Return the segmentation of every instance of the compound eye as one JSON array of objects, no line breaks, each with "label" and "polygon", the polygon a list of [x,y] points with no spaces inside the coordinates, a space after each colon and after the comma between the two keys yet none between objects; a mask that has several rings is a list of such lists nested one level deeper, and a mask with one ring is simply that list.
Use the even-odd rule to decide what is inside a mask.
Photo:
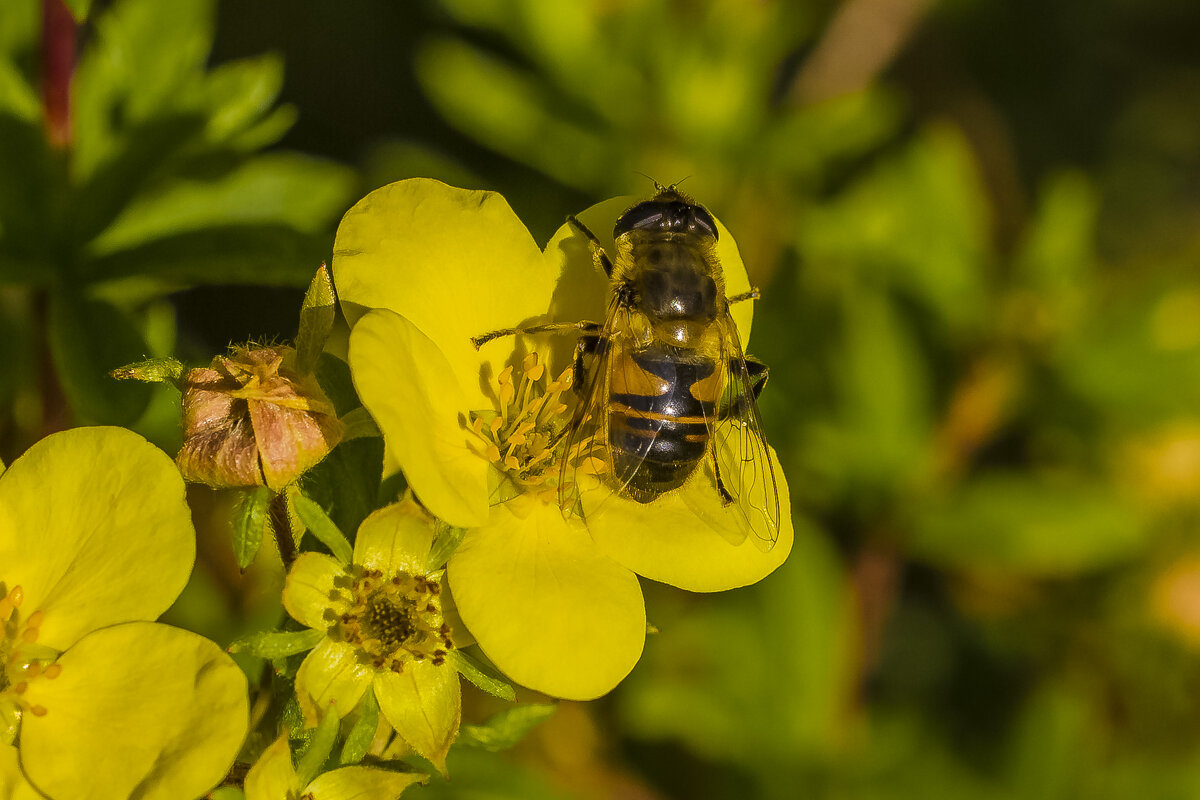
[{"label": "compound eye", "polygon": [[718,231],[713,217],[702,207],[694,205],[693,211],[696,228],[713,237],[714,241],[718,239]]},{"label": "compound eye", "polygon": [[616,238],[635,229],[655,228],[660,226],[667,210],[665,204],[651,200],[642,202],[629,209],[618,219],[614,228],[613,236]]}]

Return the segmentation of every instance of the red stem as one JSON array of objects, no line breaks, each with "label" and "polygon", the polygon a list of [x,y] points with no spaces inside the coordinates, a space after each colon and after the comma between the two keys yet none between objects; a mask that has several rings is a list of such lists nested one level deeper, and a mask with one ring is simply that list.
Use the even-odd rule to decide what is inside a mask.
[{"label": "red stem", "polygon": [[71,78],[75,62],[76,38],[76,22],[63,0],[43,0],[42,56],[43,96],[47,137],[51,145],[59,150],[70,147],[72,137],[70,111]]}]

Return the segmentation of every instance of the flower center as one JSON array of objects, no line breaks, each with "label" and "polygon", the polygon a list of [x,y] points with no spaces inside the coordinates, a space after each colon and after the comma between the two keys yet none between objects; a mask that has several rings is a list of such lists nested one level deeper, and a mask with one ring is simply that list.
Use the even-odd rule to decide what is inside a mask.
[{"label": "flower center", "polygon": [[573,373],[569,367],[557,379],[544,381],[548,372],[536,353],[530,353],[523,362],[519,381],[514,381],[514,370],[511,365],[501,372],[496,381],[499,409],[495,412],[471,412],[472,431],[482,440],[483,447],[479,454],[492,463],[512,481],[520,493],[536,494],[545,502],[555,501],[557,494],[557,471],[549,468],[555,463],[555,454],[565,428],[563,414],[568,408],[561,396],[570,389]]},{"label": "flower center", "polygon": [[[40,609],[22,618],[19,610],[25,598],[22,586],[15,586],[0,598],[0,742],[10,743],[14,740],[22,713],[28,712],[36,716],[46,715],[47,709],[40,705],[31,705],[24,697],[31,681],[42,678],[55,679],[62,673],[62,666],[53,662],[58,653],[37,643],[45,615]],[[0,580],[0,587],[7,585]]]},{"label": "flower center", "polygon": [[357,649],[360,661],[376,668],[402,672],[405,664],[411,661],[428,660],[440,666],[453,646],[450,627],[443,619],[438,580],[401,571],[387,576],[380,570],[356,568],[358,577],[350,582],[350,606],[337,620],[334,633]]}]

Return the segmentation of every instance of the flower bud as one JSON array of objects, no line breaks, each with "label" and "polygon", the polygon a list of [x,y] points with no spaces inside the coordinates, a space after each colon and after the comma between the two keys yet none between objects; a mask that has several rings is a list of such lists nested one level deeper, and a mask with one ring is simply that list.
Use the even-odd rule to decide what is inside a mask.
[{"label": "flower bud", "polygon": [[343,427],[333,407],[314,377],[295,370],[296,351],[289,346],[245,346],[234,347],[229,355],[215,357],[209,367],[193,369],[183,377],[183,416],[184,442],[176,460],[186,480],[221,488],[266,486],[278,491],[315,465],[342,439]]}]

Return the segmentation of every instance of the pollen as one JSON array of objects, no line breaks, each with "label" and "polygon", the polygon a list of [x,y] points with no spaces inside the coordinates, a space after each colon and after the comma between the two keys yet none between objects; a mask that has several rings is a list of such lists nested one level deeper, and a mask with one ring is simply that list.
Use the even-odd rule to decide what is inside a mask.
[{"label": "pollen", "polygon": [[415,575],[402,571],[386,574],[380,570],[355,567],[357,575],[350,589],[349,609],[332,627],[329,633],[355,646],[359,662],[377,669],[401,673],[409,662],[428,660],[438,663],[436,653],[454,649],[450,628],[443,618],[440,600],[440,582],[425,575]]},{"label": "pollen", "polygon": [[557,497],[557,470],[552,468],[566,428],[565,412],[569,409],[562,396],[571,388],[572,369],[564,370],[556,379],[549,380],[546,366],[537,353],[531,353],[522,360],[519,374],[511,364],[498,375],[494,389],[499,407],[493,412],[472,413],[471,429],[481,441],[479,454],[498,468],[524,493],[535,494],[550,503]]}]

